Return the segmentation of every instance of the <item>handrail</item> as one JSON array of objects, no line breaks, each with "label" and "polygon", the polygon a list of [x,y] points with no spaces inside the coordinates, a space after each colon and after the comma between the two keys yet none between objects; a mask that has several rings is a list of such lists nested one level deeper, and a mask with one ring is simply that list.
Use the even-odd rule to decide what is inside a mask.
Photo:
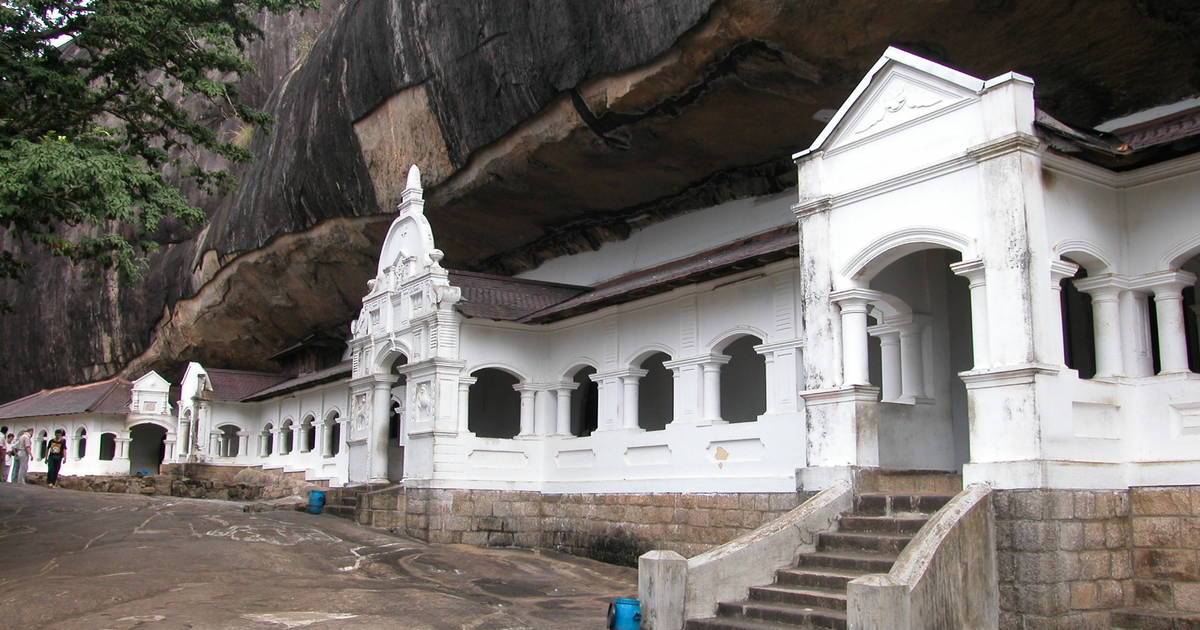
[{"label": "handrail", "polygon": [[848,583],[848,630],[996,630],[999,626],[999,596],[995,544],[995,529],[990,487],[984,484],[973,484],[958,494],[929,520],[900,554],[889,573],[863,576]]},{"label": "handrail", "polygon": [[650,630],[680,630],[686,618],[713,617],[718,602],[746,598],[750,586],[771,582],[777,570],[794,564],[799,554],[814,551],[818,533],[832,530],[841,514],[852,509],[854,494],[852,484],[841,480],[787,513],[746,534],[687,560],[673,551],[650,551],[639,558],[639,598],[642,604],[644,627]]}]

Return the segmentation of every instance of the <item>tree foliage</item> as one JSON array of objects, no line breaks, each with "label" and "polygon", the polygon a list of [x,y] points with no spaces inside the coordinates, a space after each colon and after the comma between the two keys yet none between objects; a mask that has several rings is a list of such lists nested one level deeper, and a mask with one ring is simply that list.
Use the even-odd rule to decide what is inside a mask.
[{"label": "tree foliage", "polygon": [[[10,242],[27,241],[46,247],[52,254],[137,276],[144,267],[146,254],[155,247],[152,234],[164,219],[175,218],[195,223],[204,217],[177,185],[189,182],[206,194],[232,185],[230,172],[210,164],[247,162],[252,155],[199,118],[197,102],[250,126],[270,128],[270,116],[241,102],[235,82],[253,69],[245,57],[246,45],[263,34],[253,19],[263,11],[275,13],[316,7],[316,0],[0,0],[0,227],[8,233]],[[0,251],[0,278],[19,278],[29,264],[8,247]]]}]

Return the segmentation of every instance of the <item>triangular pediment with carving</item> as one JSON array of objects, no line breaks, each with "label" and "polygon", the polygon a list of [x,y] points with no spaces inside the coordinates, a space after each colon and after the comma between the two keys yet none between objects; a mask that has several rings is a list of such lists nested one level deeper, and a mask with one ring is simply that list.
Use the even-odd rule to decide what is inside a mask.
[{"label": "triangular pediment with carving", "polygon": [[831,152],[872,139],[946,113],[977,99],[977,95],[956,85],[950,84],[895,62],[871,86],[830,137],[826,150]]},{"label": "triangular pediment with carving", "polygon": [[959,109],[979,100],[985,84],[983,80],[895,48],[889,48],[860,83],[807,150],[796,154],[797,158],[818,150],[831,154],[883,137]]}]

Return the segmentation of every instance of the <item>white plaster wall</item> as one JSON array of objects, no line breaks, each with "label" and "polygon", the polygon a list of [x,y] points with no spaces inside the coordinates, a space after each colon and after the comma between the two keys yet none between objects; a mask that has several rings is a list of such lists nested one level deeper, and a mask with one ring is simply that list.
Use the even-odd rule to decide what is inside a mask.
[{"label": "white plaster wall", "polygon": [[[782,491],[795,489],[795,469],[803,465],[804,413],[794,410],[762,416],[755,422],[701,426],[672,423],[664,431],[606,430],[602,410],[601,429],[587,437],[548,437],[501,439],[462,436],[455,441],[465,464],[459,473],[434,480],[435,484],[459,487],[542,489],[548,491]],[[467,374],[481,367],[506,367],[530,380],[526,383],[550,385],[562,381],[581,364],[592,365],[602,373],[633,368],[650,352],[665,351],[675,360],[700,357],[737,334],[753,334],[768,344],[794,339],[797,328],[795,260],[785,260],[757,270],[678,289],[670,293],[613,307],[566,322],[535,328],[467,319],[461,329],[461,354]],[[538,427],[552,427],[556,401],[547,396],[537,412],[551,415],[548,422],[538,420]],[[699,390],[676,379],[675,393],[700,403]],[[787,365],[791,390],[795,392],[795,365]]]},{"label": "white plaster wall", "polygon": [[520,274],[523,278],[580,285],[591,286],[635,270],[649,268],[707,250],[719,245],[788,225],[793,221],[790,205],[795,201],[796,193],[792,191],[770,196],[738,200],[699,210],[636,230],[625,240],[603,244],[598,250],[550,259],[536,269]]},{"label": "white plaster wall", "polygon": [[[1114,272],[1125,267],[1125,214],[1122,207],[1121,193],[1112,187],[1085,180],[1066,173],[1044,170],[1042,179],[1044,187],[1048,246],[1086,268],[1091,275]],[[1106,268],[1096,264],[1080,252],[1085,252],[1084,247],[1096,250],[1112,268]]]},{"label": "white plaster wall", "polygon": [[1200,164],[1191,174],[1171,178],[1165,181],[1133,187],[1125,190],[1125,202],[1128,214],[1125,226],[1128,242],[1128,265],[1125,272],[1131,274],[1147,273],[1166,269],[1164,258],[1169,252],[1196,251],[1200,248]]}]

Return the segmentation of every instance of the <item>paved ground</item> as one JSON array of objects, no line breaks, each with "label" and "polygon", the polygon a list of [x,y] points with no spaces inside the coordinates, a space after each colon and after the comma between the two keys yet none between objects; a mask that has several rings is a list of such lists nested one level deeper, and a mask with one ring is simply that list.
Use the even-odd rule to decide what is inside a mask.
[{"label": "paved ground", "polygon": [[293,512],[243,513],[235,503],[160,497],[90,493],[0,483],[0,629],[29,630],[289,629],[508,630],[529,629],[602,630],[608,601],[637,592],[635,571],[553,553],[428,544],[355,525],[346,519]]}]

